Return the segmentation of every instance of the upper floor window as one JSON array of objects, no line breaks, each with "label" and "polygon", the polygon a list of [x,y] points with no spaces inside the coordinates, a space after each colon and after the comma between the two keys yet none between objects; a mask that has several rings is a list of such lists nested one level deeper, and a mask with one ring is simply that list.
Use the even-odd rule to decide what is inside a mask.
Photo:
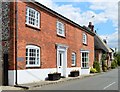
[{"label": "upper floor window", "polygon": [[76,53],[72,53],[72,66],[75,66],[76,64]]},{"label": "upper floor window", "polygon": [[84,32],[83,35],[83,44],[87,44],[87,36]]},{"label": "upper floor window", "polygon": [[26,67],[40,67],[40,48],[36,46],[32,45],[27,45],[26,48]]},{"label": "upper floor window", "polygon": [[40,26],[40,13],[34,9],[29,7],[27,7],[26,10],[26,24],[30,25],[31,26],[39,28]]},{"label": "upper floor window", "polygon": [[65,36],[64,24],[61,22],[57,21],[57,34],[60,36],[66,37]]}]

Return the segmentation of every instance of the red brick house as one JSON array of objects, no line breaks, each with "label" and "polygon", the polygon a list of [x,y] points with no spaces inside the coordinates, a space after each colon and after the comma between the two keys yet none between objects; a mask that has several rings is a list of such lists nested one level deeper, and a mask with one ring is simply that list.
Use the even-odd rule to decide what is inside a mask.
[{"label": "red brick house", "polygon": [[[93,64],[94,58],[94,32],[92,32],[89,28],[83,27],[67,18],[42,5],[40,3],[32,1],[30,2],[24,2],[21,0],[17,0],[19,1],[18,3],[12,2],[8,4],[9,8],[8,14],[9,18],[9,29],[10,29],[8,33],[9,35],[9,40],[7,40],[9,43],[9,47],[7,52],[8,54],[8,84],[11,85],[33,82],[46,79],[49,73],[57,72],[61,73],[62,76],[67,77],[70,73],[70,71],[74,70],[78,70],[80,71],[80,75],[85,74],[89,74],[90,68]],[[5,43],[4,40],[3,43]]]}]

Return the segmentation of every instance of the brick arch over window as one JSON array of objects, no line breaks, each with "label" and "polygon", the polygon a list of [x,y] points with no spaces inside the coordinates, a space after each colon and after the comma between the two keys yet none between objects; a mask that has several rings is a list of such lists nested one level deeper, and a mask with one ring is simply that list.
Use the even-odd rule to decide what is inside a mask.
[{"label": "brick arch over window", "polygon": [[40,47],[39,47],[35,45],[27,45],[26,48],[26,67],[40,67]]}]

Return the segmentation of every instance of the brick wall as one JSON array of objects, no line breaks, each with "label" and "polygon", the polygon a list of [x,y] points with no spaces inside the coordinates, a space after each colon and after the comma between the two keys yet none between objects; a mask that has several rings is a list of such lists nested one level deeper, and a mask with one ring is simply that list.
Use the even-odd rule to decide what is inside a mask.
[{"label": "brick wall", "polygon": [[[68,46],[69,46],[67,54],[68,54],[67,60],[68,66],[69,67],[71,67],[71,53],[74,52],[76,53],[77,57],[77,67],[80,67],[81,65],[80,61],[81,61],[80,49],[89,50],[90,50],[90,66],[91,66],[94,60],[94,37],[91,35],[87,33],[88,38],[88,42],[87,46],[82,44],[82,33],[85,32],[68,23],[56,17],[45,11],[37,6],[32,4],[31,2],[27,3],[19,2],[18,5],[18,29],[17,48],[17,57],[19,58],[23,58],[22,62],[18,60],[18,63],[19,69],[26,69],[26,63],[25,59],[26,51],[26,45],[33,44],[39,46],[41,49],[41,58],[40,56],[41,62],[41,67],[39,68],[55,68],[56,66],[56,49],[55,44],[58,43],[64,44]],[[40,29],[37,29],[26,25],[25,22],[26,6],[28,6],[32,7],[38,11],[40,12]],[[64,23],[65,25],[65,29],[66,35],[65,37],[66,38],[57,36],[56,27],[56,21],[58,20]],[[12,52],[10,62],[15,62],[14,56],[12,55],[16,55],[14,53],[14,45],[15,38],[14,40],[15,34],[16,33],[11,30],[12,31],[11,33],[13,36],[11,40],[11,43],[14,43],[11,46],[12,49],[10,50],[11,54]],[[14,69],[13,63],[9,68],[12,69]],[[14,17],[15,15],[11,16]],[[10,28],[13,29],[14,31],[14,28]],[[14,23],[13,24],[14,26]]]}]

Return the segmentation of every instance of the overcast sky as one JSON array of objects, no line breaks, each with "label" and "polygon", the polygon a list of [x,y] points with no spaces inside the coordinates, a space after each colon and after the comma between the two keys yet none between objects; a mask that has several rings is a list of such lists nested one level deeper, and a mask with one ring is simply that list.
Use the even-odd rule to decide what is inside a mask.
[{"label": "overcast sky", "polygon": [[81,25],[85,25],[87,26],[89,21],[93,22],[94,25],[98,35],[103,39],[107,39],[107,40],[109,47],[114,48],[118,47],[118,0],[114,1],[116,0],[35,0],[46,6],[59,13],[73,21]]}]

